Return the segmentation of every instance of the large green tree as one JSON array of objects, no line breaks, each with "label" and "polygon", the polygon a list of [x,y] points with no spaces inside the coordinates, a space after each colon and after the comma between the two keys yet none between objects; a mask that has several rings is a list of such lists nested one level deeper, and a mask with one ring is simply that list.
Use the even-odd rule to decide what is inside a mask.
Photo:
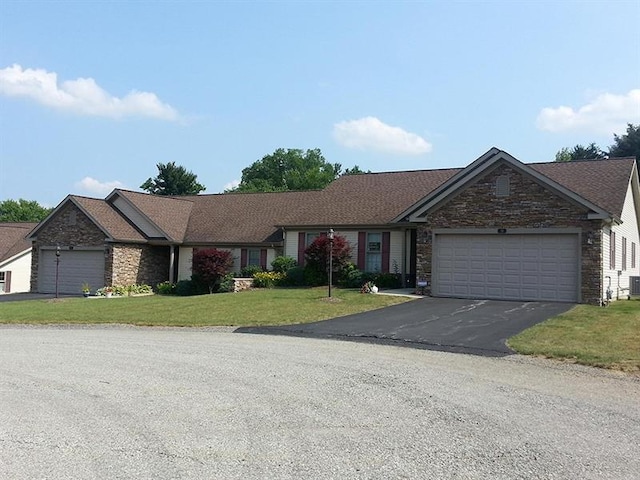
[{"label": "large green tree", "polygon": [[635,156],[637,162],[640,162],[640,124],[634,126],[630,122],[627,126],[626,134],[619,136],[614,133],[614,143],[610,148],[609,153],[611,157],[620,157]]},{"label": "large green tree", "polygon": [[608,151],[603,150],[593,142],[587,146],[577,145],[572,148],[563,148],[556,153],[556,161],[559,162],[588,159],[589,160],[613,157],[635,157],[640,168],[640,125],[634,125],[629,123],[625,134],[621,135],[614,134],[614,143],[610,146]]},{"label": "large green tree", "polygon": [[585,147],[585,146],[579,144],[570,149],[568,148],[563,148],[558,152],[556,153],[555,162],[562,162],[578,160],[593,160],[607,158],[607,153],[598,147],[594,142]]},{"label": "large green tree", "polygon": [[39,222],[45,219],[52,209],[41,206],[38,202],[21,199],[17,201],[9,199],[8,200],[0,201],[0,222]]},{"label": "large green tree", "polygon": [[240,184],[232,192],[269,192],[303,190],[322,189],[339,175],[341,171],[341,165],[337,163],[333,164],[327,162],[319,149],[311,149],[304,151],[300,149],[286,149],[279,148],[274,153],[265,156],[248,167],[242,170],[242,178]]},{"label": "large green tree", "polygon": [[150,193],[158,195],[196,195],[207,188],[197,182],[197,176],[183,167],[175,165],[175,161],[166,164],[160,163],[157,164],[158,174],[155,178],[149,178],[139,187]]}]

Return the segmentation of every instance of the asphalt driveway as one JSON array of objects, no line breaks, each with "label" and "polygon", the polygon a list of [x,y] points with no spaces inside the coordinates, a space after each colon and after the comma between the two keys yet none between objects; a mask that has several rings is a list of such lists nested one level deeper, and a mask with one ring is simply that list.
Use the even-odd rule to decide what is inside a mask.
[{"label": "asphalt driveway", "polygon": [[536,324],[570,309],[574,304],[545,302],[524,302],[438,298],[427,297],[381,309],[319,322],[295,325],[257,328],[247,327],[236,329],[237,333],[254,333],[311,337],[398,344],[427,349],[476,354],[486,356],[502,356],[515,353],[504,344],[508,338]]}]

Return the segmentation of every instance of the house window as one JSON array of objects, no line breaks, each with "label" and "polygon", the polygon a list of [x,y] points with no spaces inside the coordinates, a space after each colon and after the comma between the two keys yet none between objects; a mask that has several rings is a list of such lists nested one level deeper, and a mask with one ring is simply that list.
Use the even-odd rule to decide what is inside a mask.
[{"label": "house window", "polygon": [[616,252],[615,245],[615,232],[611,232],[610,235],[610,250],[609,254],[610,258],[610,267],[608,267],[612,270],[615,270],[615,256]]},{"label": "house window", "polygon": [[509,176],[505,175],[502,175],[496,178],[496,196],[501,197],[505,197],[509,196],[510,192],[510,185]]},{"label": "house window", "polygon": [[261,256],[260,249],[249,249],[248,252],[247,261],[247,265],[253,265],[260,266],[261,264],[260,260]]},{"label": "house window", "polygon": [[636,268],[636,246],[635,242],[631,242],[631,269]]},{"label": "house window", "polygon": [[367,233],[366,252],[365,250],[366,258],[365,271],[370,272],[382,272],[382,233]]},{"label": "house window", "polygon": [[5,272],[0,272],[0,293],[4,293],[5,291]]},{"label": "house window", "polygon": [[624,237],[622,237],[622,270],[626,271],[627,267],[627,239]]},{"label": "house window", "polygon": [[305,246],[307,247],[311,245],[319,236],[320,238],[320,233],[316,232],[308,232],[306,233],[305,242]]}]

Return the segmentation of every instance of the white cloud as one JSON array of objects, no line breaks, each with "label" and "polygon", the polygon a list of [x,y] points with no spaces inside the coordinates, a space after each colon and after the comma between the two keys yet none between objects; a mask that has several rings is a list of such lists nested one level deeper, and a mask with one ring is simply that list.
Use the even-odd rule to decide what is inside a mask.
[{"label": "white cloud", "polygon": [[235,188],[240,184],[240,180],[235,179],[237,180],[232,180],[232,181],[224,185],[223,190],[223,191],[230,190]]},{"label": "white cloud", "polygon": [[556,108],[544,107],[536,119],[536,125],[539,129],[554,132],[577,131],[608,135],[615,133],[624,133],[628,123],[640,123],[640,88],[629,91],[626,95],[619,95],[608,93],[602,93],[598,95],[585,105],[574,110],[572,107],[562,106]]},{"label": "white cloud", "polygon": [[88,193],[95,195],[103,196],[109,193],[116,188],[122,188],[125,186],[119,181],[114,181],[102,182],[90,177],[86,177],[81,180],[75,184],[75,187],[81,189],[83,192]]},{"label": "white cloud", "polygon": [[420,155],[432,151],[432,145],[418,135],[384,123],[375,117],[365,117],[360,119],[336,123],[333,128],[334,139],[340,144],[349,148],[378,151],[386,153],[406,155]]},{"label": "white cloud", "polygon": [[62,82],[59,86],[56,72],[49,72],[43,69],[24,69],[19,65],[14,65],[0,70],[0,94],[13,97],[26,97],[52,108],[68,111],[83,115],[113,118],[136,117],[149,117],[172,121],[179,121],[180,117],[177,111],[169,105],[161,102],[154,93],[133,91],[121,98],[113,96],[103,89],[91,78],[81,78]]}]

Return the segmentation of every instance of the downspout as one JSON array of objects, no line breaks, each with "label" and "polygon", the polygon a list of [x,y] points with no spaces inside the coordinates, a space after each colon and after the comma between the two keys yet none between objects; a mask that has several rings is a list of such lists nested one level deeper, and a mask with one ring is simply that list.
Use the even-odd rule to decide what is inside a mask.
[{"label": "downspout", "polygon": [[407,230],[405,227],[403,230],[402,257],[402,285],[404,289],[406,286],[406,279],[407,257]]},{"label": "downspout", "polygon": [[170,245],[170,250],[169,271],[169,282],[173,283],[174,281],[175,267],[175,245],[171,244],[173,245]]}]

